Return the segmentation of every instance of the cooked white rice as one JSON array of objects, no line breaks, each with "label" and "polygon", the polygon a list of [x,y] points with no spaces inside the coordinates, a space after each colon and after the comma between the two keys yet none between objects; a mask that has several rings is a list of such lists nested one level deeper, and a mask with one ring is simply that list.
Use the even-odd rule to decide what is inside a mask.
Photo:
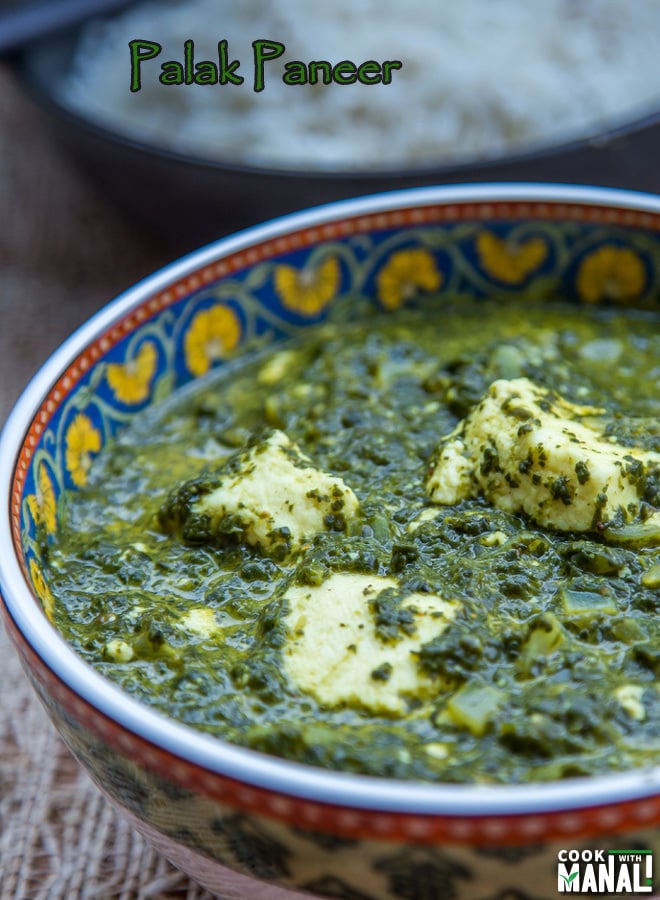
[{"label": "cooked white rice", "polygon": [[[86,117],[147,142],[202,157],[285,167],[369,169],[494,157],[505,152],[592,134],[649,108],[660,100],[660,0],[278,0],[180,0],[139,3],[111,21],[91,23],[84,31],[70,70],[61,82],[61,99]],[[291,60],[402,60],[389,85],[286,86],[281,80],[284,62]],[[195,40],[195,59],[217,59],[217,41],[228,38],[231,57],[240,59],[243,86],[162,86],[158,81],[161,61],[183,59],[183,41]],[[134,38],[162,43],[162,56],[142,66],[143,88],[138,94],[129,92],[130,60],[127,43]],[[252,91],[252,40],[277,40],[286,44],[286,55],[266,65],[265,91]]]}]

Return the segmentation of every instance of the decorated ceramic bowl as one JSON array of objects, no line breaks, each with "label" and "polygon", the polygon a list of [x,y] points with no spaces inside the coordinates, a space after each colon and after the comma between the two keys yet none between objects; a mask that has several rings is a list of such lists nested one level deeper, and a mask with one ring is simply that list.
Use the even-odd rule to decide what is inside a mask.
[{"label": "decorated ceramic bowl", "polygon": [[[450,292],[476,296],[521,294],[540,302],[558,293],[578,305],[606,302],[654,307],[660,282],[660,197],[604,189],[515,184],[426,188],[350,200],[283,218],[217,242],[165,268],[123,294],[76,332],[51,358],[30,383],[5,426],[0,446],[1,481],[0,568],[5,624],[35,688],[62,737],[105,794],[158,849],[207,888],[224,898],[284,898],[291,892],[350,900],[550,899],[560,890],[559,853],[629,848],[647,856],[660,849],[660,768],[534,785],[453,785],[406,782],[326,771],[239,748],[175,722],[123,692],[80,659],[50,623],[54,600],[43,572],[41,534],[57,530],[57,497],[85,485],[90,465],[112,436],[156,401],[218,366],[258,334],[273,343],[323,320],[330,310],[357,294],[390,311],[429,289],[423,274],[432,268],[438,304]],[[341,260],[327,279],[319,260]]]}]

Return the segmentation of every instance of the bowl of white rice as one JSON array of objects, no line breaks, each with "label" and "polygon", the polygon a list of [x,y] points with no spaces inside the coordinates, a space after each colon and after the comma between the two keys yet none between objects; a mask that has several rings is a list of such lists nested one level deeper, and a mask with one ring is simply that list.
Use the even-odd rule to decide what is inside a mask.
[{"label": "bowl of white rice", "polygon": [[[542,5],[513,0],[463,0],[459,3],[381,0],[248,0],[230,5],[226,0],[144,0],[107,19],[89,21],[76,30],[35,45],[15,59],[19,77],[50,112],[59,136],[75,153],[80,163],[108,188],[117,201],[182,249],[264,218],[309,205],[370,191],[441,182],[525,179],[588,182],[660,191],[660,175],[655,166],[660,140],[660,0],[635,0],[633,16],[627,0],[547,0]],[[350,80],[328,76],[342,60],[355,63],[395,61],[387,79]],[[254,40],[281,43],[283,53],[264,62],[262,90],[254,90]],[[225,42],[226,63],[239,62],[224,83],[213,83],[200,67],[212,60],[222,73],[218,42]],[[128,44],[141,40],[140,90],[130,90],[134,67]],[[194,44],[194,59],[185,63],[185,42]],[[311,83],[311,61],[318,63],[315,83]],[[186,79],[194,83],[176,83],[177,70]],[[149,58],[148,45],[161,47]]]}]

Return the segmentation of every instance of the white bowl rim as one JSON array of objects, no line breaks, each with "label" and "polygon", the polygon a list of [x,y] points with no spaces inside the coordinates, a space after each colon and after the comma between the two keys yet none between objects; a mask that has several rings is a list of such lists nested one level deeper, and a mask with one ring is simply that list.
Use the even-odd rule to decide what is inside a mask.
[{"label": "white bowl rim", "polygon": [[36,607],[13,548],[10,509],[10,490],[19,449],[39,406],[64,369],[93,339],[147,298],[202,267],[224,257],[277,237],[337,220],[406,208],[471,203],[519,202],[616,207],[642,213],[660,214],[660,196],[634,191],[576,185],[504,182],[463,184],[398,190],[335,202],[283,216],[220,239],[169,264],[126,290],[78,328],[45,362],[19,397],[0,435],[0,509],[0,547],[13,550],[0,554],[0,590],[8,613],[24,640],[62,681],[89,704],[132,733],[190,763],[232,779],[279,794],[350,809],[415,815],[481,817],[508,815],[537,815],[640,800],[660,794],[660,766],[613,774],[535,784],[496,785],[431,783],[380,778],[325,770],[259,753],[205,734],[161,714],[121,690],[79,658],[43,615],[35,616]]}]

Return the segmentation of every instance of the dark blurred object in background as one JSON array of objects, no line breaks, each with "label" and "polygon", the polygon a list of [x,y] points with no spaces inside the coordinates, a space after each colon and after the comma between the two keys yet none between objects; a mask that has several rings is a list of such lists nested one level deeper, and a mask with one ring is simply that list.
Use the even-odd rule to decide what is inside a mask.
[{"label": "dark blurred object in background", "polygon": [[15,75],[47,115],[55,136],[81,166],[131,217],[147,226],[174,251],[183,252],[226,233],[290,211],[350,196],[419,185],[484,181],[549,181],[603,185],[660,192],[660,111],[599,136],[487,162],[372,173],[290,171],[201,160],[139,143],[89,122],[65,108],[55,96],[54,82],[71,60],[78,34],[76,30],[36,44],[13,59]]}]

